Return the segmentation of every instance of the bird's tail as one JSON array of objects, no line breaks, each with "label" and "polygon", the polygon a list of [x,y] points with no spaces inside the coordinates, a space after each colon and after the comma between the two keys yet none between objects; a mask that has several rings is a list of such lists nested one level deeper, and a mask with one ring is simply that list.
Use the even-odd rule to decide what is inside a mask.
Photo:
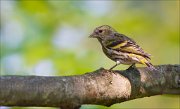
[{"label": "bird's tail", "polygon": [[148,69],[152,71],[156,70],[157,72],[157,69],[149,62],[144,63],[147,65]]},{"label": "bird's tail", "polygon": [[141,63],[147,66],[149,70],[154,71],[154,70],[157,71],[157,69],[147,60],[149,59],[143,58],[140,60]]}]

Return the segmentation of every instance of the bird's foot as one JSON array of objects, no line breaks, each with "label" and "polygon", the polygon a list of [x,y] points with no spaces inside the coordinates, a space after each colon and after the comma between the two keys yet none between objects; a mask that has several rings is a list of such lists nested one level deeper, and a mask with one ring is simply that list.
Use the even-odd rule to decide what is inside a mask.
[{"label": "bird's foot", "polygon": [[109,69],[108,71],[111,73],[115,74],[116,76],[117,74],[118,73],[113,70]]}]

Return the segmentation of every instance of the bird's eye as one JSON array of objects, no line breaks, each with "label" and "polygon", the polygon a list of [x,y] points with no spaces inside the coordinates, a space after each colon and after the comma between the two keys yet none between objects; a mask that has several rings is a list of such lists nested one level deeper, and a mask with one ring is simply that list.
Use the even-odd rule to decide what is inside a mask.
[{"label": "bird's eye", "polygon": [[100,33],[101,33],[104,31],[102,30],[97,31]]}]

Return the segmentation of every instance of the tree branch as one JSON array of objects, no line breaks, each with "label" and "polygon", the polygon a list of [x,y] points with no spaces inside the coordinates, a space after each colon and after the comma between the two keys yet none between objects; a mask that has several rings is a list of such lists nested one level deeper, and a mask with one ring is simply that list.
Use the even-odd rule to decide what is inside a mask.
[{"label": "tree branch", "polygon": [[81,105],[86,104],[93,104],[109,106],[115,103],[118,103],[138,98],[164,94],[180,94],[180,65],[160,65],[155,67],[159,70],[157,71],[150,71],[146,68],[131,68],[124,71],[113,71],[109,72],[109,71],[102,68],[96,71],[84,74],[85,75],[68,76],[56,77],[34,76],[0,76],[0,106],[29,106],[60,107],[63,109],[78,109]]}]

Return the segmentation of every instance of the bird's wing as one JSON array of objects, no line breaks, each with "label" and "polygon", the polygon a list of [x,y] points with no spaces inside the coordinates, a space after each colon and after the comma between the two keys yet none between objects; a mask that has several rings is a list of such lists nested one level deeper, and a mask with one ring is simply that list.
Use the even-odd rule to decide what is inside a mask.
[{"label": "bird's wing", "polygon": [[[137,46],[136,42],[124,35],[122,37],[121,35],[119,39],[118,37],[113,39],[113,40],[108,41],[108,43],[104,43],[107,45],[105,45],[106,47],[114,50],[118,50],[124,52],[136,54],[141,55],[149,59],[150,59],[150,54],[144,52],[142,48],[138,45]],[[117,34],[120,35],[122,34]]]}]

